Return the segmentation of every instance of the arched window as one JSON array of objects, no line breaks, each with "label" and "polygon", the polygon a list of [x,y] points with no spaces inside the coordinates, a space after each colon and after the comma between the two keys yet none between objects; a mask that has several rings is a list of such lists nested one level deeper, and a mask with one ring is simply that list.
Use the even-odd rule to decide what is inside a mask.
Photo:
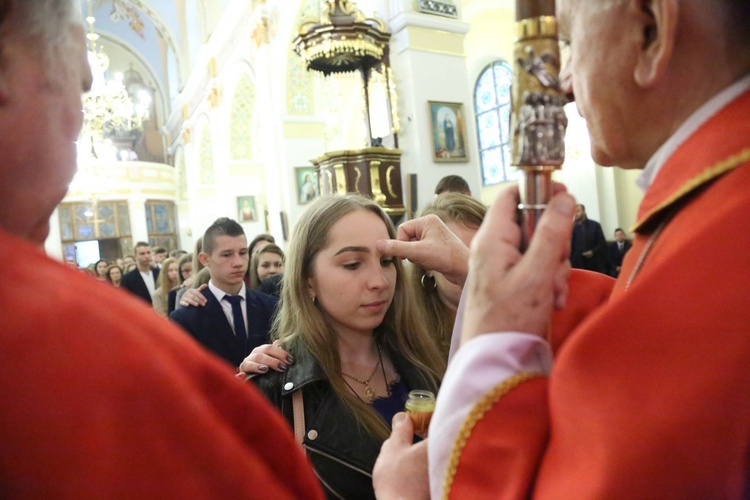
[{"label": "arched window", "polygon": [[475,87],[474,100],[483,183],[487,185],[516,180],[517,174],[510,164],[510,90],[512,79],[512,70],[509,64],[503,61],[497,61],[490,64],[483,70],[478,79]]}]

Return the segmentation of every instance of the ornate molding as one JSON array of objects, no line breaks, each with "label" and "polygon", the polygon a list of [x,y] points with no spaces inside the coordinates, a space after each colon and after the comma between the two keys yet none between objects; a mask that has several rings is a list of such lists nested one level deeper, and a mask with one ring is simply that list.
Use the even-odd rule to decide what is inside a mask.
[{"label": "ornate molding", "polygon": [[450,3],[442,2],[435,0],[419,0],[418,5],[418,10],[422,13],[458,19],[458,11],[456,6]]}]

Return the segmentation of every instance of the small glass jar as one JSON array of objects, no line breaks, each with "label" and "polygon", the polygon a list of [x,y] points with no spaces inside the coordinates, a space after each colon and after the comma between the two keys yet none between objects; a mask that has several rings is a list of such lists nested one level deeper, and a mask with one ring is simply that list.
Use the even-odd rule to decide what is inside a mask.
[{"label": "small glass jar", "polygon": [[414,427],[414,434],[426,439],[429,425],[435,407],[436,401],[435,395],[431,391],[421,390],[413,390],[408,394],[408,398],[406,402],[405,407],[407,413],[411,419]]}]

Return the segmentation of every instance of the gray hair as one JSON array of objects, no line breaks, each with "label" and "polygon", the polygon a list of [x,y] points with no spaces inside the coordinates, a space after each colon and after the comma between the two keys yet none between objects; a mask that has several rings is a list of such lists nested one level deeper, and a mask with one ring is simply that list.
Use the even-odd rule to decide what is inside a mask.
[{"label": "gray hair", "polygon": [[74,0],[0,0],[0,43],[6,40],[36,39],[42,42],[47,46],[52,46],[60,44],[68,34],[68,29],[71,24],[81,24],[80,4]]}]

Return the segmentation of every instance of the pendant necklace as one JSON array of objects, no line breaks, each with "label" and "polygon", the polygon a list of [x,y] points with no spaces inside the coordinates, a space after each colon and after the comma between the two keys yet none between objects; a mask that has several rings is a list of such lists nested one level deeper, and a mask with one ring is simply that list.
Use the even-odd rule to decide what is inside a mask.
[{"label": "pendant necklace", "polygon": [[[349,378],[365,386],[363,393],[366,402],[371,403],[376,397],[376,391],[370,386],[370,382],[377,371],[378,367],[382,364],[382,357],[380,348],[378,345],[378,361],[369,377],[367,379],[363,380],[343,372],[341,372],[341,376]],[[359,397],[359,395],[346,380],[344,380],[345,384],[351,389],[353,393]]]}]

